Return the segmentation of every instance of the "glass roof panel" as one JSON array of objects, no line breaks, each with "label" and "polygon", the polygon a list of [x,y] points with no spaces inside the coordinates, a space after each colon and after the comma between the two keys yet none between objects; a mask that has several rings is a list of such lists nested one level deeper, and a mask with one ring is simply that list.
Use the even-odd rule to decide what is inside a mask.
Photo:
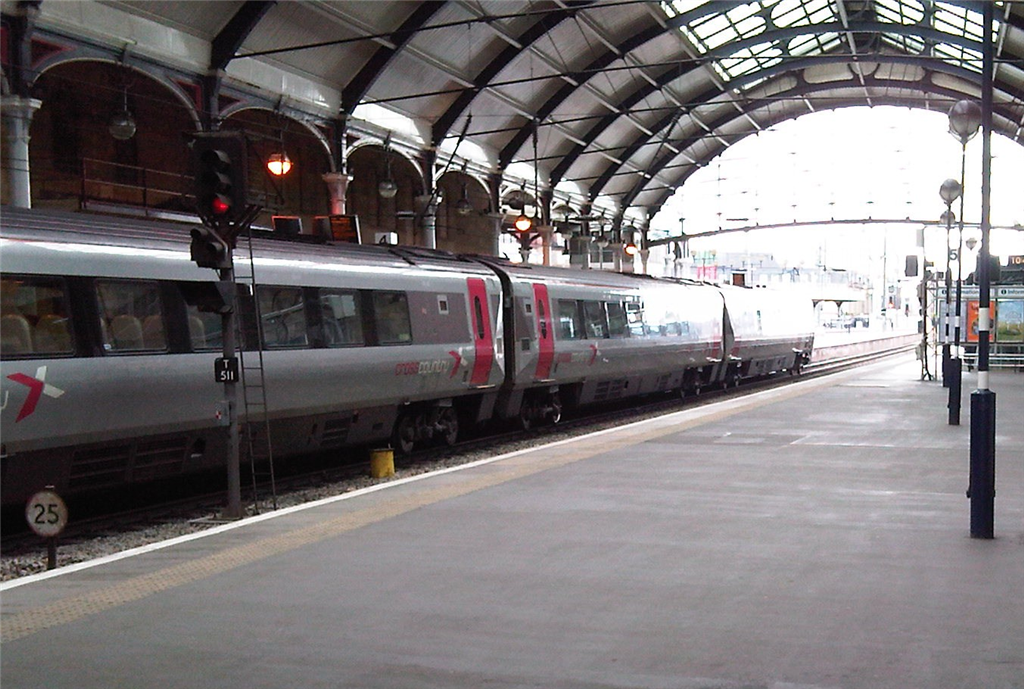
[{"label": "glass roof panel", "polygon": [[836,18],[831,3],[827,3],[826,0],[822,0],[822,4],[818,5],[812,3],[804,6],[810,23],[824,23],[832,21]]},{"label": "glass roof panel", "polygon": [[676,16],[693,10],[704,4],[704,0],[670,0],[667,2],[662,2],[662,7],[669,16]]},{"label": "glass roof panel", "polygon": [[[750,39],[772,31],[791,27],[838,23],[843,19],[834,0],[757,0],[731,6],[724,12],[713,13],[679,28],[700,54],[706,54],[734,41]],[[874,0],[866,5],[872,13],[861,20],[897,26],[914,26],[930,20],[936,30],[976,41],[981,38],[981,16],[979,12],[948,2],[928,0]],[[776,42],[768,41],[733,53],[711,63],[716,73],[726,81],[778,63],[784,58],[819,55],[831,51],[848,51],[845,34],[829,33],[811,33]],[[931,54],[953,64],[977,71],[981,68],[979,53],[948,43],[935,44],[916,35],[883,32],[874,45],[913,55]],[[661,5],[671,17],[697,8],[702,4],[696,0],[668,0]]]},{"label": "glass roof panel", "polygon": [[[980,42],[982,34],[982,18],[980,14],[962,7],[942,4],[936,5],[933,20],[933,26],[938,30],[946,33],[964,35],[970,40]],[[952,63],[972,71],[980,72],[982,67],[980,52],[963,48],[957,45],[943,43],[934,46],[934,53]]]},{"label": "glass roof panel", "polygon": [[784,0],[774,5],[771,14],[773,23],[781,28],[834,21],[838,20],[829,0]]},{"label": "glass roof panel", "polygon": [[925,17],[923,6],[919,3],[912,0],[877,0],[874,6],[876,16],[880,22],[885,22],[897,24],[911,24],[920,22]]},{"label": "glass roof panel", "polygon": [[788,45],[788,50],[790,55],[796,57],[800,57],[811,54],[821,54],[829,51],[835,48],[841,41],[839,34],[833,33],[823,33],[825,34],[806,35],[800,36],[791,40]]}]

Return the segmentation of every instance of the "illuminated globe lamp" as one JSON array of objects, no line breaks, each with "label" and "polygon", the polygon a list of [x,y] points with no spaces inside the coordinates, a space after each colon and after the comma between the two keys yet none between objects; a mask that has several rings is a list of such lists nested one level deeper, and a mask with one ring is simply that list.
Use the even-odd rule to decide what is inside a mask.
[{"label": "illuminated globe lamp", "polygon": [[630,257],[634,257],[639,254],[639,249],[635,243],[630,241],[624,245],[623,250],[626,255]]},{"label": "illuminated globe lamp", "polygon": [[531,230],[533,226],[533,220],[523,212],[516,219],[513,224],[514,228],[519,232],[525,233]]},{"label": "illuminated globe lamp", "polygon": [[291,170],[293,166],[292,162],[284,151],[272,153],[266,163],[268,171],[274,176],[279,177],[288,174]]}]

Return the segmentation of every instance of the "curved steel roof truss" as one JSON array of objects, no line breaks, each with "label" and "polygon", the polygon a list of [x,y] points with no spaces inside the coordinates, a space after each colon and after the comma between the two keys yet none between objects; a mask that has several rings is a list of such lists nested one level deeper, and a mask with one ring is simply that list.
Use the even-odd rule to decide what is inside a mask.
[{"label": "curved steel roof truss", "polygon": [[[650,218],[694,172],[731,144],[778,122],[823,108],[887,104],[934,108],[960,98],[978,98],[981,79],[981,2],[974,0],[668,0],[538,0],[504,3],[380,0],[370,3],[341,0],[279,3],[272,0],[246,0],[231,4],[206,0],[185,3],[113,0],[103,3],[111,13],[163,23],[172,36],[166,43],[191,47],[199,77],[216,77],[265,100],[276,84],[313,118],[352,116],[359,106],[382,105],[412,121],[406,146],[438,147],[475,114],[465,137],[489,156],[483,166],[499,174],[515,162],[538,164],[550,188],[574,182],[588,203],[607,195],[620,201],[619,216],[632,204],[646,206]],[[996,14],[995,127],[1024,145],[1024,3],[998,0]],[[82,41],[117,45],[146,38],[96,17],[97,25],[84,27]],[[67,30],[66,4],[39,3],[38,25],[56,33]],[[10,65],[29,48],[14,41],[13,15],[4,14]],[[166,63],[180,66],[181,54],[167,51]],[[159,53],[156,43],[142,46],[147,56]],[[368,122],[364,131],[377,132],[378,122]],[[533,131],[541,133],[535,151]]]}]

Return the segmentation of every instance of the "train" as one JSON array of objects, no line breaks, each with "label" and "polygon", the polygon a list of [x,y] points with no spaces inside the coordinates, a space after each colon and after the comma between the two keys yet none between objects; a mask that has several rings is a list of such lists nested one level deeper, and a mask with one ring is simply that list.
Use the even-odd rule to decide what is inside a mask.
[{"label": "train", "polygon": [[[226,419],[233,412],[255,422],[254,397],[276,460],[301,453],[389,444],[401,453],[432,443],[453,444],[465,431],[505,421],[527,427],[557,423],[566,411],[598,403],[661,393],[688,394],[778,372],[796,373],[810,360],[814,341],[811,300],[773,291],[599,271],[549,267],[407,247],[369,246],[280,238],[261,232],[235,250],[236,280],[227,284],[192,260],[189,225],[73,212],[4,209],[0,240],[0,431],[0,490],[4,507],[20,504],[45,485],[67,496],[137,485],[223,466],[227,453]],[[222,311],[233,299],[244,382],[239,410],[228,409],[216,366],[223,358]]]}]

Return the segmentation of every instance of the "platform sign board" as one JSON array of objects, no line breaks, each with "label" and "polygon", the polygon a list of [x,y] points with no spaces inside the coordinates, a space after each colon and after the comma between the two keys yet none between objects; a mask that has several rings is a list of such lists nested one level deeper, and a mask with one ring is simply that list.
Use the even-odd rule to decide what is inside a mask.
[{"label": "platform sign board", "polygon": [[333,214],[328,216],[316,216],[314,219],[317,231],[322,236],[329,241],[345,243],[361,244],[361,238],[358,215],[341,215]]},{"label": "platform sign board", "polygon": [[68,514],[67,508],[61,497],[54,491],[47,489],[38,492],[31,497],[26,506],[26,519],[30,527],[37,535],[47,538],[51,538],[60,534],[67,524]]}]

